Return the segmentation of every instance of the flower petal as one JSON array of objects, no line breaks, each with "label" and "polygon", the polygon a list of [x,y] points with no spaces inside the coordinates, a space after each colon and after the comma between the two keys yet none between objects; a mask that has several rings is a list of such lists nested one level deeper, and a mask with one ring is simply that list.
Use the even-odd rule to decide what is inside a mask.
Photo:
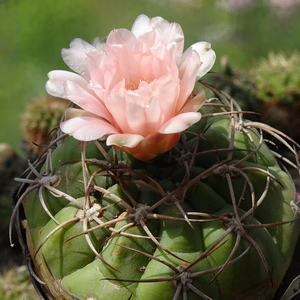
[{"label": "flower petal", "polygon": [[71,72],[65,71],[52,71],[48,73],[49,79],[46,84],[46,89],[48,93],[54,96],[63,98],[68,99],[82,108],[90,112],[95,113],[99,116],[108,120],[111,121],[111,116],[106,108],[102,102],[94,93],[94,92],[87,87],[88,83],[84,78],[77,74]]},{"label": "flower petal", "polygon": [[[76,139],[83,141],[89,141],[98,139],[106,135],[110,134],[117,133],[117,130],[110,124],[104,120],[95,116],[95,115],[89,113],[85,111],[79,112],[81,110],[73,111],[67,110],[67,114],[72,115],[72,118],[61,123],[60,127],[63,132],[68,134],[72,136]],[[74,115],[78,115],[75,118]]]},{"label": "flower petal", "polygon": [[197,112],[186,112],[188,113],[183,113],[176,116],[167,121],[158,131],[160,133],[165,134],[169,134],[178,133],[183,131],[201,119],[201,113]]},{"label": "flower petal", "polygon": [[146,136],[152,133],[157,131],[161,123],[161,111],[158,100],[153,97],[145,107],[135,103],[129,103],[126,108],[126,113],[127,121],[133,133],[138,133],[143,136]]},{"label": "flower petal", "polygon": [[109,146],[114,145],[120,147],[124,147],[133,148],[137,146],[144,138],[143,136],[136,134],[111,134],[107,139],[106,144]]},{"label": "flower petal", "polygon": [[147,16],[143,14],[140,14],[136,19],[131,29],[131,33],[132,31],[136,37],[143,35],[143,34],[152,30],[154,25],[163,20],[163,18],[159,17],[150,18]]},{"label": "flower petal", "polygon": [[72,40],[70,44],[70,48],[68,49],[62,49],[61,53],[64,61],[72,70],[80,74],[86,78],[89,79],[89,74],[86,61],[86,53],[93,51],[98,51],[94,46],[81,39],[77,38],[73,40]]},{"label": "flower petal", "polygon": [[201,64],[199,54],[191,48],[190,48],[184,52],[181,59],[179,66],[179,74],[181,80],[180,85],[180,93],[178,101],[178,105],[179,109],[180,110],[190,95],[194,88],[197,76],[197,74],[199,71]]},{"label": "flower petal", "polygon": [[83,86],[87,86],[88,82],[82,77],[79,75],[72,72],[66,71],[56,70],[48,73],[49,80],[46,83],[46,89],[49,94],[58,97],[62,98],[69,99],[67,93],[66,95],[65,86],[65,82],[68,80],[76,82],[81,85]]},{"label": "flower petal", "polygon": [[188,101],[187,102],[182,109],[181,108],[180,114],[188,112],[196,112],[202,107],[206,100],[206,96],[204,91],[200,91],[195,97]]},{"label": "flower petal", "polygon": [[198,72],[197,76],[197,80],[207,73],[212,67],[214,64],[216,59],[216,55],[214,51],[211,48],[211,44],[207,42],[203,41],[194,44],[190,46],[193,50],[197,51],[200,57],[202,64]]},{"label": "flower petal", "polygon": [[112,122],[112,118],[106,107],[100,99],[96,97],[96,95],[89,89],[83,87],[79,85],[72,81],[66,81],[65,84],[65,89],[67,96],[68,94],[68,99],[73,100],[71,101],[87,111],[95,114],[102,118],[106,119],[110,122]]},{"label": "flower petal", "polygon": [[166,45],[175,44],[177,48],[177,52],[178,56],[182,53],[184,45],[184,37],[183,32],[181,26],[177,23],[170,23],[162,18],[158,16],[153,18],[149,18],[148,16],[141,14],[143,15],[138,16],[133,25],[131,31],[135,34],[136,38],[141,36],[148,32],[154,31],[156,37],[155,42],[162,41]]}]

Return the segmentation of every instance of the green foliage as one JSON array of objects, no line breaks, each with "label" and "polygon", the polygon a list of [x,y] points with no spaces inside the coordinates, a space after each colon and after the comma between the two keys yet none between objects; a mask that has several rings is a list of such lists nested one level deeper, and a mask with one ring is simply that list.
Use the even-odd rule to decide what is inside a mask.
[{"label": "green foliage", "polygon": [[296,101],[300,101],[300,54],[296,52],[289,56],[281,53],[279,54],[270,53],[267,59],[263,59],[254,64],[250,71],[250,77],[255,85],[257,92],[257,96],[264,102],[271,102],[271,101],[283,104],[291,105]]},{"label": "green foliage", "polygon": [[16,267],[18,266],[11,266],[5,270],[1,270],[0,277],[0,292],[2,300],[36,300],[40,299],[34,289],[31,283],[28,271],[26,266]]}]

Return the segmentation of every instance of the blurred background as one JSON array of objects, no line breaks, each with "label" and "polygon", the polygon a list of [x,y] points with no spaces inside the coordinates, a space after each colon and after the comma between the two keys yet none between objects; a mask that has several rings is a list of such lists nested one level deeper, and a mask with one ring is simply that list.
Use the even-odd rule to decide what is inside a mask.
[{"label": "blurred background", "polygon": [[191,44],[201,40],[209,41],[216,52],[218,60],[212,71],[218,72],[220,68],[220,61],[223,56],[227,56],[230,65],[235,68],[248,69],[255,60],[266,57],[271,50],[275,52],[284,52],[288,55],[300,47],[300,24],[299,20],[300,6],[300,0],[142,0],[116,0],[112,1],[98,0],[65,0],[61,1],[51,0],[0,0],[0,101],[1,105],[0,114],[0,142],[10,143],[20,154],[20,142],[22,135],[20,117],[25,108],[27,103],[46,94],[45,87],[48,71],[56,69],[67,69],[61,58],[60,52],[62,48],[68,47],[71,40],[78,37],[90,42],[97,36],[105,36],[114,28],[124,27],[130,29],[134,20],[139,14],[143,13],[149,16],[161,16],[171,22],[177,22],[181,24],[186,38],[185,42],[186,48]]},{"label": "blurred background", "polygon": [[[29,152],[24,151],[24,123],[30,129],[30,124],[34,125],[35,120],[30,117],[24,121],[24,111],[28,110],[34,115],[37,110],[44,114],[51,108],[53,114],[60,116],[64,107],[46,99],[35,106],[28,107],[34,100],[46,97],[45,85],[48,71],[57,69],[68,70],[60,55],[61,48],[68,48],[71,40],[75,38],[81,38],[89,42],[98,36],[105,36],[114,28],[124,27],[130,29],[137,16],[142,13],[151,17],[160,16],[171,22],[176,22],[181,25],[185,34],[185,48],[198,41],[204,40],[210,42],[217,55],[217,60],[211,74],[207,74],[204,78],[250,106],[243,109],[253,109],[258,102],[257,97],[263,103],[260,107],[266,116],[275,116],[275,122],[286,120],[282,130],[289,129],[288,133],[297,132],[294,138],[300,138],[300,95],[300,56],[297,52],[300,48],[300,0],[112,0],[0,0],[0,166],[0,295],[4,295],[3,300],[38,299],[32,287],[18,247],[10,248],[8,240],[8,227],[11,211],[11,194],[16,185],[12,178],[20,175],[26,164],[26,158],[30,157]],[[296,106],[285,106],[296,102]],[[43,144],[42,140],[37,140],[37,144]],[[292,127],[290,120],[296,120]],[[9,269],[8,262],[14,266]]]}]

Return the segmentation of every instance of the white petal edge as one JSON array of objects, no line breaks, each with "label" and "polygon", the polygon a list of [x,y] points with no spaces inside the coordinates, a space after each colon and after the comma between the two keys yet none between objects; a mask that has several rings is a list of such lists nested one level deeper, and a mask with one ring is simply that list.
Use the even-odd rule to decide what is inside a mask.
[{"label": "white petal edge", "polygon": [[164,134],[170,134],[182,132],[189,127],[197,122],[201,119],[201,113],[197,112],[186,112],[188,113],[183,113],[176,116],[167,121],[159,130],[158,132]]},{"label": "white petal edge", "polygon": [[69,49],[63,48],[61,52],[62,57],[65,63],[74,71],[88,78],[89,79],[87,63],[86,62],[86,53],[93,51],[97,51],[97,50],[94,46],[83,40],[79,38],[76,38],[71,41]]},{"label": "white petal edge", "polygon": [[200,79],[203,75],[204,75],[212,68],[214,64],[216,59],[216,55],[214,51],[211,48],[211,44],[207,42],[203,41],[190,45],[190,49],[191,48],[199,54],[201,63],[202,63],[197,74],[196,80]]},{"label": "white petal edge", "polygon": [[95,47],[91,44],[82,39],[78,38],[76,38],[72,40],[70,44],[70,48],[75,50],[87,53],[91,51],[95,50]]},{"label": "white petal edge", "polygon": [[53,70],[55,71],[50,71],[48,74],[49,79],[46,83],[46,90],[49,94],[54,96],[63,98],[68,99],[66,94],[65,87],[65,83],[68,79],[69,80],[78,84],[82,86],[87,86],[88,82],[81,76],[75,73],[69,71],[57,70]]},{"label": "white petal edge", "polygon": [[131,31],[137,38],[146,32],[147,32],[151,31],[156,24],[164,20],[163,18],[159,17],[150,18],[147,16],[143,14],[142,14],[137,17],[132,26]]},{"label": "white petal edge", "polygon": [[88,116],[82,116],[80,117],[75,117],[61,123],[60,127],[63,132],[68,134],[72,136],[76,139],[82,141],[90,141],[98,139],[104,136],[110,134],[118,132],[112,125],[99,118]]},{"label": "white petal edge", "polygon": [[114,145],[120,147],[124,147],[133,148],[137,146],[144,138],[143,136],[135,134],[113,134],[107,137],[106,144],[109,146]]}]

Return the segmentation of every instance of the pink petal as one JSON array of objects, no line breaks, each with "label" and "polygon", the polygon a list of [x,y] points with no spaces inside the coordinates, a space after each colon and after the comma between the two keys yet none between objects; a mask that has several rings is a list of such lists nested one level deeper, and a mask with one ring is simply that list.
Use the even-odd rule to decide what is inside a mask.
[{"label": "pink petal", "polygon": [[65,90],[67,94],[67,98],[71,100],[71,101],[87,111],[95,114],[109,121],[110,122],[112,121],[112,117],[108,111],[106,107],[100,99],[96,97],[96,95],[91,90],[81,86],[71,81],[67,81],[65,84]]},{"label": "pink petal", "polygon": [[143,136],[136,134],[113,134],[109,136],[108,137],[106,143],[109,146],[114,145],[120,147],[125,147],[132,148],[137,146],[144,138]]},{"label": "pink petal", "polygon": [[180,94],[180,80],[177,78],[173,78],[171,74],[167,76],[162,77],[157,80],[153,81],[150,85],[153,91],[152,94],[159,102],[163,117],[162,123],[163,122],[177,114],[181,108],[181,104],[178,103],[178,99]]},{"label": "pink petal", "polygon": [[83,40],[79,38],[76,38],[72,40],[70,44],[70,48],[71,48],[78,51],[86,53],[90,52],[95,50],[95,47],[89,43],[84,40]]},{"label": "pink petal", "polygon": [[180,77],[181,81],[180,86],[180,93],[179,97],[178,104],[180,110],[193,90],[195,85],[197,74],[201,65],[199,54],[191,48],[190,48],[186,51],[185,51],[181,59],[181,61],[179,67]]},{"label": "pink petal", "polygon": [[126,49],[130,51],[132,51],[137,40],[136,36],[130,31],[126,29],[122,28],[118,29],[116,29],[110,32],[107,38],[106,45],[111,45],[115,46],[118,45],[122,45],[126,46]]},{"label": "pink petal", "polygon": [[94,93],[94,92],[87,87],[88,83],[84,78],[77,74],[71,72],[63,71],[52,71],[48,73],[49,79],[46,84],[46,89],[48,93],[54,96],[64,98],[70,100],[82,108],[88,111],[96,114],[101,117],[111,121],[111,116],[102,102]]},{"label": "pink petal", "polygon": [[161,112],[159,102],[156,98],[152,98],[146,106],[144,107],[135,103],[129,103],[126,108],[126,115],[128,124],[134,133],[138,133],[143,136],[146,136],[157,131],[160,126],[161,122]]},{"label": "pink petal", "polygon": [[198,53],[200,57],[200,59],[202,63],[200,68],[198,72],[196,80],[197,80],[207,73],[212,67],[214,65],[216,58],[215,52],[211,49],[211,44],[207,42],[200,42],[196,43],[191,46],[190,47]]},{"label": "pink petal", "polygon": [[136,19],[133,25],[131,31],[136,35],[134,36],[139,37],[148,32],[154,30],[156,37],[156,43],[158,38],[161,42],[162,40],[165,45],[173,44],[172,43],[176,44],[177,50],[177,56],[181,55],[184,45],[184,37],[182,29],[180,25],[176,23],[170,23],[162,18],[160,17],[149,18],[148,16],[142,14]]},{"label": "pink petal", "polygon": [[151,31],[154,25],[163,20],[164,19],[160,17],[150,18],[147,16],[143,14],[142,14],[137,17],[137,18],[134,22],[134,23],[131,29],[131,33],[132,31],[136,37],[138,37],[142,35],[146,32],[147,32]]},{"label": "pink petal", "polygon": [[93,51],[98,51],[94,46],[81,39],[78,38],[71,41],[69,49],[62,49],[62,57],[65,63],[74,71],[80,74],[86,78],[89,79],[89,75],[87,66],[86,61],[86,53]]},{"label": "pink petal", "polygon": [[80,85],[84,86],[88,86],[88,82],[81,76],[72,72],[66,71],[56,70],[48,73],[49,80],[47,81],[46,85],[46,89],[48,93],[54,96],[69,99],[66,97],[68,97],[65,90],[65,82],[68,80],[76,82]]},{"label": "pink petal", "polygon": [[126,105],[125,96],[121,94],[111,94],[109,95],[107,100],[106,101],[106,106],[113,117],[113,123],[116,127],[120,129],[119,132],[124,132],[131,133],[131,130],[128,124],[126,116]]},{"label": "pink petal", "polygon": [[159,130],[158,132],[164,134],[169,134],[178,133],[183,131],[201,119],[201,114],[198,112],[186,112],[188,113],[183,113],[176,116],[167,121]]},{"label": "pink petal", "polygon": [[[92,114],[83,111],[82,116],[74,117],[68,120],[61,123],[60,127],[63,132],[68,134],[72,136],[76,139],[83,141],[89,141],[98,139],[104,136],[110,134],[118,132],[113,126],[104,120],[96,117]],[[76,114],[73,110],[70,114],[74,114],[81,115],[77,110]]]},{"label": "pink petal", "polygon": [[206,96],[204,91],[200,91],[195,97],[188,101],[187,102],[182,109],[181,108],[180,114],[188,112],[196,112],[202,107],[206,100]]}]

